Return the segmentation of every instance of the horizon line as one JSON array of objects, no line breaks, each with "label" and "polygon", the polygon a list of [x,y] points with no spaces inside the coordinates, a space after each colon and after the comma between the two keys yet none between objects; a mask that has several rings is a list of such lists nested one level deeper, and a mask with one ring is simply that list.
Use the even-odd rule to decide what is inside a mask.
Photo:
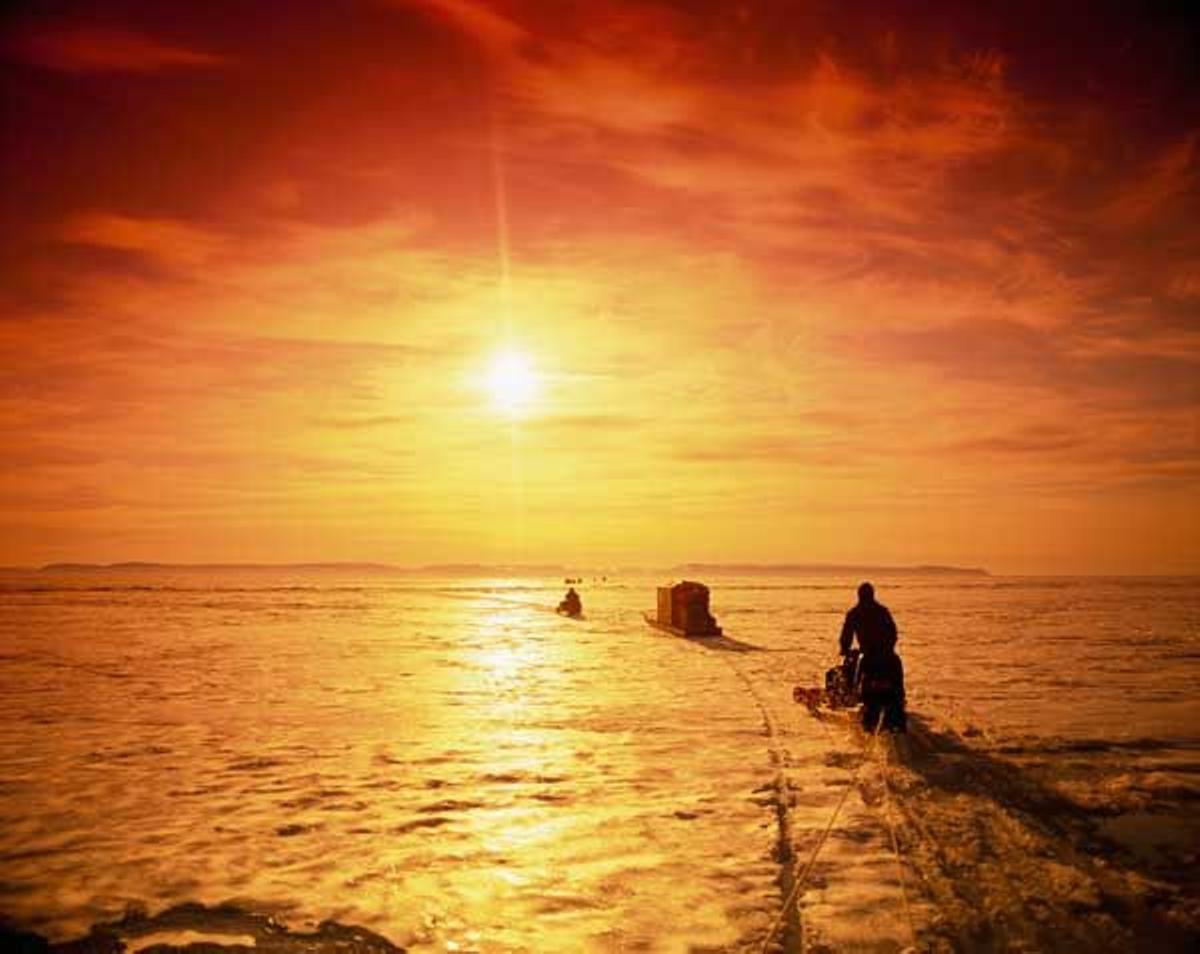
[{"label": "horizon line", "polygon": [[186,562],[139,560],[103,562],[61,560],[35,565],[2,565],[0,570],[29,572],[140,569],[366,569],[397,572],[418,572],[436,570],[484,570],[495,569],[554,572],[611,571],[631,572],[652,570],[721,572],[736,571],[751,573],[779,571],[846,571],[907,572],[992,575],[987,568],[931,563],[907,564],[880,564],[809,561],[760,562],[750,561],[690,561],[666,563],[622,564],[576,564],[534,561],[499,562],[457,561],[416,564],[401,564],[375,560],[334,560],[268,562],[254,561],[208,561]]},{"label": "horizon line", "polygon": [[903,574],[936,576],[1138,578],[1200,578],[1200,570],[1161,572],[1097,572],[1055,571],[994,573],[991,569],[947,564],[871,564],[791,561],[778,563],[693,561],[664,564],[574,566],[562,563],[514,562],[485,563],[460,561],[420,564],[401,564],[369,560],[262,562],[180,562],[135,560],[110,562],[54,561],[38,565],[0,565],[0,572],[34,573],[145,570],[215,571],[220,570],[362,570],[410,574],[439,572],[491,572],[606,575],[656,572],[677,573],[689,572],[761,574],[780,573],[793,574],[806,573]]}]

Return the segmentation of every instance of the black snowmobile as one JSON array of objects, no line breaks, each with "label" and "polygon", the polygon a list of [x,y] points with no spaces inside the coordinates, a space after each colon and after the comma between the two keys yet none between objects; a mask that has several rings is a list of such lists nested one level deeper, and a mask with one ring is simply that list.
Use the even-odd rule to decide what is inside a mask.
[{"label": "black snowmobile", "polygon": [[873,732],[878,728],[894,732],[905,732],[907,727],[903,670],[900,658],[894,652],[865,657],[856,649],[851,649],[841,662],[826,671],[824,689],[795,686],[793,696],[795,701],[806,705],[815,713],[822,706],[832,709],[842,709],[862,705],[862,724],[865,730]]},{"label": "black snowmobile", "polygon": [[556,609],[557,613],[576,619],[581,618],[583,610],[580,596],[572,587],[568,591],[564,598],[559,603]]}]

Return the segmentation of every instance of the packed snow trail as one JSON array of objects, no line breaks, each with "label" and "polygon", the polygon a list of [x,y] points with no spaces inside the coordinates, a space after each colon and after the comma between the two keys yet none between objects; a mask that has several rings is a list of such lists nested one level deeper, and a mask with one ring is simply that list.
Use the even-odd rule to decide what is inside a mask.
[{"label": "packed snow trail", "polygon": [[[791,809],[798,801],[787,771],[791,761],[783,743],[787,732],[779,728],[780,721],[752,679],[728,652],[751,653],[762,648],[724,638],[720,644],[712,640],[692,640],[702,646],[724,650],[718,654],[743,684],[761,715],[771,763],[777,772],[772,785],[779,838],[776,859],[781,867],[779,882],[783,898],[780,910],[758,948],[761,954],[775,949],[788,953],[816,948],[806,942],[806,925],[800,903],[822,852],[852,791],[856,788],[865,770],[872,765],[873,754],[879,750],[879,734],[872,735],[861,754],[858,766],[842,787],[841,793],[810,849],[802,855],[797,850],[798,838],[792,822]],[[886,824],[895,861],[908,938],[915,945],[917,937],[904,883],[903,864],[888,804]],[[876,762],[882,783],[886,786],[886,763]],[[802,866],[797,865],[800,857],[808,858]]]},{"label": "packed snow trail", "polygon": [[[797,832],[792,820],[792,809],[800,800],[798,794],[805,786],[793,786],[787,770],[793,766],[784,742],[789,733],[780,727],[780,720],[747,671],[732,658],[735,653],[745,660],[747,654],[763,651],[761,647],[724,637],[717,639],[696,639],[689,642],[716,653],[746,688],[761,716],[770,760],[777,773],[770,788],[778,829],[777,861],[781,867],[779,881],[782,898],[780,910],[757,949],[762,954],[772,950],[788,953],[827,949],[822,939],[827,932],[818,924],[807,925],[802,904],[810,883],[828,884],[828,875],[812,878],[830,835],[844,831],[835,827],[852,792],[859,791],[865,803],[874,804],[879,800],[867,795],[863,777],[872,766],[877,769],[878,783],[883,789],[887,814],[876,819],[879,829],[886,831],[895,866],[898,895],[894,900],[904,913],[897,926],[903,930],[889,947],[885,936],[875,937],[889,949],[899,950],[917,944],[917,929],[910,909],[898,840],[887,799],[886,762],[873,758],[881,750],[881,734],[871,735],[858,754],[857,765],[840,787],[840,794],[819,829]],[[814,721],[824,729],[825,741],[836,745],[836,736],[819,718]],[[786,687],[791,711],[802,711],[790,703],[790,681]],[[855,739],[858,729],[854,725],[847,737]],[[801,857],[807,859],[801,867],[798,862]],[[806,851],[798,850],[803,841]]]},{"label": "packed snow trail", "polygon": [[909,735],[862,735],[854,713],[823,713],[814,718],[800,706],[790,706],[782,719],[767,700],[788,697],[794,681],[756,653],[718,654],[747,689],[761,713],[772,766],[776,769],[774,808],[779,826],[782,906],[759,949],[792,952],[1037,952],[1186,950],[1194,937],[1198,905],[1179,890],[1122,864],[1085,809],[1010,762],[974,745],[932,716],[913,712]]}]

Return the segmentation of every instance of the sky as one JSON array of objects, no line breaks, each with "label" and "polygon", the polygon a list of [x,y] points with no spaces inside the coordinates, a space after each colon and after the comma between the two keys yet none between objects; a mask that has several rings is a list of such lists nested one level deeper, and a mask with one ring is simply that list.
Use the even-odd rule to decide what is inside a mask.
[{"label": "sky", "polygon": [[59,560],[545,562],[596,566],[700,561],[971,565],[1006,573],[1194,573],[1200,570],[1200,37],[1184,6],[1158,3],[486,2],[479,0],[326,0],[277,4],[45,1],[9,4],[0,22],[0,564],[30,565]]}]

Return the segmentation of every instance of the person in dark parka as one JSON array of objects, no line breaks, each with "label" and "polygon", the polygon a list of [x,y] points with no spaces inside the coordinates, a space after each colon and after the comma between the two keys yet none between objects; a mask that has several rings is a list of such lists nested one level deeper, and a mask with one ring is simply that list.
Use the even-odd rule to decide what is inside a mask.
[{"label": "person in dark parka", "polygon": [[856,637],[862,654],[857,673],[857,679],[862,698],[862,725],[869,731],[876,731],[882,714],[882,727],[892,731],[906,731],[905,697],[903,665],[895,651],[897,628],[888,608],[876,601],[872,584],[865,582],[858,587],[858,603],[847,612],[840,637],[840,653],[848,656]]}]

